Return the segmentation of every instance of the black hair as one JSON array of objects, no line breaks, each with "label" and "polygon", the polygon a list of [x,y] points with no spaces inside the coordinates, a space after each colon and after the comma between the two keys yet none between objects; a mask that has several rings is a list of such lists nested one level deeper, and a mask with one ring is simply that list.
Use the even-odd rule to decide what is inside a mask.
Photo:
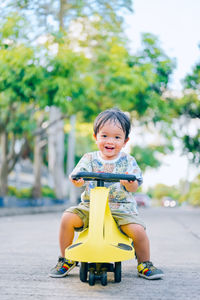
[{"label": "black hair", "polygon": [[102,126],[108,121],[113,121],[114,123],[118,123],[121,125],[122,129],[125,134],[125,139],[127,139],[129,135],[131,126],[130,118],[123,112],[117,108],[111,108],[113,109],[108,109],[100,113],[96,118],[94,122],[94,133],[96,136]]}]

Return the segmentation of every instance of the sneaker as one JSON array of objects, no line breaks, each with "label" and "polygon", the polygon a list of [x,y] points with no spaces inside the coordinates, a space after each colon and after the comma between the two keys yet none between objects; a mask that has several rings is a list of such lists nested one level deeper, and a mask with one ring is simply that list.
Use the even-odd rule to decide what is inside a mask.
[{"label": "sneaker", "polygon": [[57,265],[53,268],[51,270],[49,276],[55,278],[64,277],[76,266],[76,262],[69,260],[66,259],[62,257],[59,257]]},{"label": "sneaker", "polygon": [[163,271],[153,266],[152,262],[148,261],[141,263],[137,266],[138,272],[138,276],[141,277],[151,280],[152,279],[159,279],[163,277],[164,275]]}]

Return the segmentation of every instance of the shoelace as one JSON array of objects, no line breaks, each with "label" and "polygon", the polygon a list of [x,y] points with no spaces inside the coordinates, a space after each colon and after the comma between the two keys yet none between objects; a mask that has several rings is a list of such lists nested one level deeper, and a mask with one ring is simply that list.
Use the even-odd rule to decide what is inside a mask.
[{"label": "shoelace", "polygon": [[64,258],[60,257],[59,256],[58,264],[57,262],[56,268],[59,269],[61,268],[65,261]]},{"label": "shoelace", "polygon": [[153,266],[152,262],[148,261],[146,262],[144,262],[144,263],[148,269],[153,270],[157,269]]}]

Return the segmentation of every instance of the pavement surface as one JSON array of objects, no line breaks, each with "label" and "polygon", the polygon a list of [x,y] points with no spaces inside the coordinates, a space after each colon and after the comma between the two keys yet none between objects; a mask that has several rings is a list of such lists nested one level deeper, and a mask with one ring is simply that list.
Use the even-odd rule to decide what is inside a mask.
[{"label": "pavement surface", "polygon": [[89,286],[88,283],[82,283],[79,278],[79,267],[74,268],[68,277],[60,279],[55,279],[48,277],[49,270],[56,264],[59,253],[58,242],[58,235],[61,212],[55,212],[14,215],[9,214],[0,217],[0,300],[22,300],[37,299],[47,300],[59,299],[130,299],[139,300],[148,299],[177,300],[181,299],[188,300],[200,300],[200,210],[191,208],[176,208],[172,209],[160,208],[148,208],[144,209],[140,209],[140,215],[145,220],[147,227],[147,231],[151,244],[151,258],[156,266],[162,268],[165,274],[165,279],[150,281],[137,277],[137,273],[136,268],[137,264],[136,260],[123,262],[122,265],[122,280],[119,284],[114,282],[112,273],[108,273],[108,286],[102,286],[99,281],[93,286]]}]

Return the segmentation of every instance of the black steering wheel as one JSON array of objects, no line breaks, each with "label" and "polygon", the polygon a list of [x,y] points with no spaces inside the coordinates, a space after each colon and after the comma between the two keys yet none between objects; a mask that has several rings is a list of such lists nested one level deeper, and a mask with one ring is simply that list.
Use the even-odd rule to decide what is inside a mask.
[{"label": "black steering wheel", "polygon": [[104,182],[117,182],[121,180],[135,181],[137,179],[135,175],[125,174],[121,174],[107,173],[101,172],[97,173],[93,172],[79,172],[76,174],[74,174],[70,177],[74,180],[76,180],[82,178],[86,181],[90,181],[95,180],[97,181],[97,186],[104,186]]}]

